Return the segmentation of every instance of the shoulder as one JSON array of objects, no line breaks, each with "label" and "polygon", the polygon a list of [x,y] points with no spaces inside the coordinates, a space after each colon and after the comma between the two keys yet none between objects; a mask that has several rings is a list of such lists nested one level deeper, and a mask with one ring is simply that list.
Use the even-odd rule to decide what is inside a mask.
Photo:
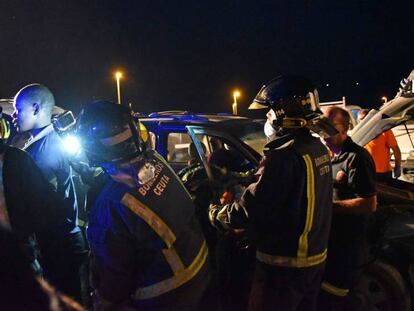
[{"label": "shoulder", "polygon": [[19,166],[23,163],[34,164],[34,160],[33,162],[31,155],[26,152],[18,148],[10,146],[5,146],[4,154],[5,156],[5,161],[7,162],[11,162],[18,163]]},{"label": "shoulder", "polygon": [[355,145],[355,154],[357,158],[363,161],[372,162],[372,157],[368,151],[364,148],[363,147],[356,144]]},{"label": "shoulder", "polygon": [[352,141],[353,142],[349,145],[348,152],[348,158],[349,162],[348,162],[351,167],[356,168],[358,167],[359,169],[363,168],[366,170],[370,170],[374,172],[375,172],[375,168],[373,159],[369,152],[364,148],[358,145]]}]

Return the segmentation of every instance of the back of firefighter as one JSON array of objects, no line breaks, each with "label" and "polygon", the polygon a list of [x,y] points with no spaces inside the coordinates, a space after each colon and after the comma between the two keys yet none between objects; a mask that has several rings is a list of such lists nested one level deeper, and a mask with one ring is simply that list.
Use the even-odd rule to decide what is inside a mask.
[{"label": "back of firefighter", "polygon": [[316,89],[305,79],[293,76],[283,76],[275,79],[263,87],[254,100],[250,109],[270,108],[264,132],[272,140],[265,146],[265,155],[256,174],[257,180],[246,189],[240,201],[223,206],[210,205],[210,218],[214,225],[222,230],[233,231],[247,230],[248,235],[256,246],[256,266],[255,275],[250,295],[249,310],[315,310],[320,283],[327,254],[327,246],[331,217],[332,180],[330,159],[326,149],[317,138],[314,138],[306,127],[310,121],[319,118],[318,99]]},{"label": "back of firefighter", "polygon": [[194,207],[189,195],[165,160],[154,151],[147,151],[128,109],[111,102],[99,101],[88,104],[82,111],[78,121],[77,132],[82,141],[82,146],[92,166],[101,166],[110,177],[92,204],[87,233],[93,257],[91,265],[93,286],[96,294],[95,307],[99,310],[108,310],[128,308],[132,310],[197,310],[199,302],[209,281],[208,254],[206,243],[194,213]]}]

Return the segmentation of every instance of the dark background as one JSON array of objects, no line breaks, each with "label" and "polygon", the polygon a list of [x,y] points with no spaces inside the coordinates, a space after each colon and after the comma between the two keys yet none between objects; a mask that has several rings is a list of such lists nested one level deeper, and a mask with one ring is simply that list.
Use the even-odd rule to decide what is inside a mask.
[{"label": "dark background", "polygon": [[230,112],[233,89],[237,87],[242,91],[239,110],[244,114],[249,103],[264,82],[281,73],[295,73],[310,77],[320,86],[320,94],[323,101],[339,100],[344,95],[349,103],[369,107],[380,106],[382,96],[394,97],[399,81],[414,68],[413,55],[414,26],[412,2],[368,1],[231,1],[122,1],[40,0],[34,1],[0,0],[0,98],[12,97],[25,84],[37,82],[47,85],[54,92],[58,105],[79,111],[80,106],[94,99],[116,99],[116,86],[113,73],[117,68],[123,70],[125,75],[121,85],[123,103],[132,102],[136,111],[148,112],[160,110],[184,109],[200,112]]}]

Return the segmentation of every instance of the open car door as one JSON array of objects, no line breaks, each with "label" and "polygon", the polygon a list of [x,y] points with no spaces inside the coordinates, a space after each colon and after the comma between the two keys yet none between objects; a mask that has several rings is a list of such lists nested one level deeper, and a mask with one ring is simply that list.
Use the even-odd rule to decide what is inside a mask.
[{"label": "open car door", "polygon": [[[206,173],[210,181],[214,181],[214,178],[210,164],[207,159],[211,153],[219,148],[213,144],[213,140],[218,141],[222,144],[232,149],[232,151],[238,155],[242,164],[242,171],[244,166],[246,171],[258,167],[259,161],[255,155],[253,149],[226,132],[199,126],[186,126],[188,132],[196,148],[199,157],[206,171]],[[202,148],[204,144],[205,150]]]}]

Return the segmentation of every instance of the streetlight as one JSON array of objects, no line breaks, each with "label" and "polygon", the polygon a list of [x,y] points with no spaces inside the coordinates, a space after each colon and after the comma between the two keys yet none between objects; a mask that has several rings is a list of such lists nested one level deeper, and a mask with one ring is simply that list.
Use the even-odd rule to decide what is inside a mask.
[{"label": "streetlight", "polygon": [[120,80],[123,76],[122,72],[118,71],[115,74],[116,81],[117,85],[117,90],[118,104],[121,104],[121,100],[120,85]]},{"label": "streetlight", "polygon": [[238,114],[237,109],[237,98],[240,97],[241,93],[237,90],[236,89],[233,93],[233,97],[234,101],[232,105],[232,107],[233,115],[237,115]]},{"label": "streetlight", "polygon": [[380,98],[384,101],[384,105],[388,100],[386,96],[384,96]]}]

